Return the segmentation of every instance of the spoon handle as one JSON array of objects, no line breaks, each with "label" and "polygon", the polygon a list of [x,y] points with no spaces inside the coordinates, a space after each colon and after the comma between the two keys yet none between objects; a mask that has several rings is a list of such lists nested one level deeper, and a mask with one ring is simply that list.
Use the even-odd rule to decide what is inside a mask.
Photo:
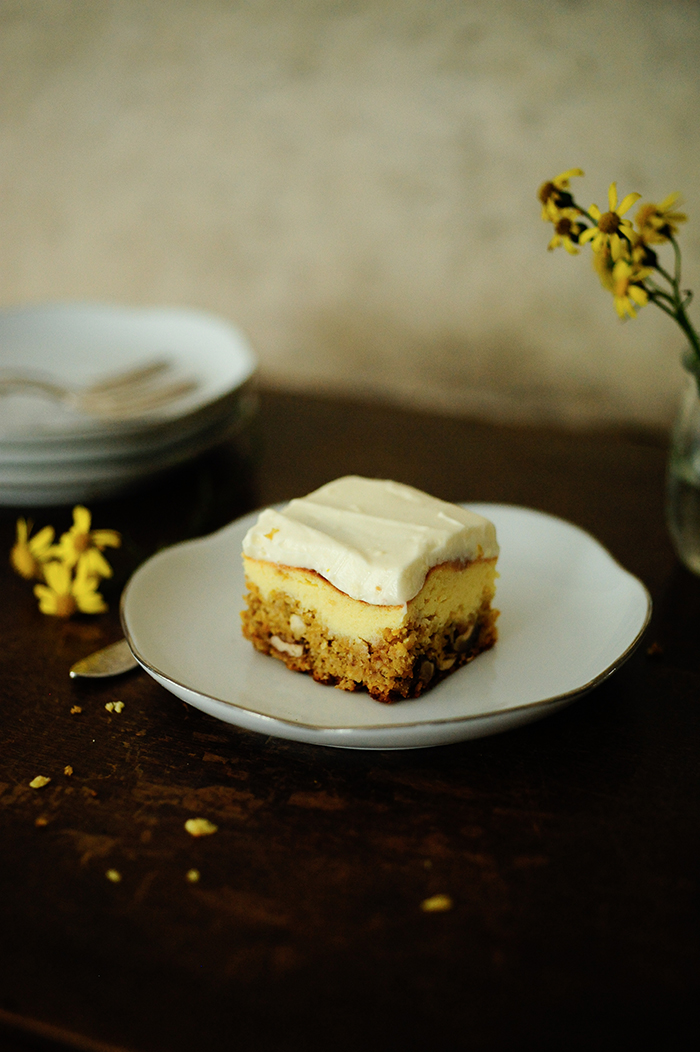
[{"label": "spoon handle", "polygon": [[126,639],[123,639],[95,652],[85,658],[80,660],[71,667],[69,674],[71,678],[102,678],[121,674],[137,667],[138,663],[132,654]]}]

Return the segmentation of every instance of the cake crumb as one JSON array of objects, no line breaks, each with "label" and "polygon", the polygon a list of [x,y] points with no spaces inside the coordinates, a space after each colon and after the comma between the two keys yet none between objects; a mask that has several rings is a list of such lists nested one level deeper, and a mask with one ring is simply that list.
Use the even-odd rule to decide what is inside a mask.
[{"label": "cake crumb", "polygon": [[186,873],[186,878],[189,883],[197,883],[200,878],[200,872],[196,869],[192,868]]},{"label": "cake crumb", "polygon": [[49,820],[47,816],[41,815],[36,818],[34,823],[36,827],[45,827],[48,823]]},{"label": "cake crumb", "polygon": [[187,820],[184,825],[185,830],[191,835],[195,837],[210,835],[216,832],[218,828],[215,824],[204,818],[193,818]]},{"label": "cake crumb", "polygon": [[80,714],[82,711],[82,707],[78,705],[73,705],[70,710],[71,715],[72,714]]},{"label": "cake crumb", "polygon": [[122,880],[122,875],[118,870],[111,868],[106,871],[105,876],[110,882],[117,883]]},{"label": "cake crumb", "polygon": [[437,894],[422,901],[420,907],[423,912],[444,912],[452,910],[453,902],[450,896],[445,894]]},{"label": "cake crumb", "polygon": [[71,777],[73,773],[73,769],[71,765],[66,765],[64,768],[64,775]]},{"label": "cake crumb", "polygon": [[41,775],[37,775],[29,784],[30,787],[36,789],[42,788],[46,785],[51,781],[50,777],[46,777]]}]

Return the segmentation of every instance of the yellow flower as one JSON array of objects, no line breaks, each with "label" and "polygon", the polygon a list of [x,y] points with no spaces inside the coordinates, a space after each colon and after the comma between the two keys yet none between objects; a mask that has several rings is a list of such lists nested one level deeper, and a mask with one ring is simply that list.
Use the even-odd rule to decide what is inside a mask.
[{"label": "yellow flower", "polygon": [[49,550],[54,538],[54,531],[52,527],[48,526],[39,531],[33,538],[29,537],[33,524],[19,517],[16,528],[16,541],[10,553],[10,562],[16,572],[26,579],[39,578],[43,577],[42,565],[49,556]]},{"label": "yellow flower", "polygon": [[624,259],[618,259],[612,269],[612,287],[615,308],[619,316],[623,319],[627,314],[632,318],[636,317],[635,306],[644,306],[648,301],[648,294],[642,283],[652,272],[651,268],[636,268]]},{"label": "yellow flower", "polygon": [[597,253],[609,245],[613,262],[628,254],[630,245],[635,241],[631,222],[620,217],[641,197],[639,193],[631,193],[625,196],[618,206],[616,183],[612,182],[609,189],[609,211],[602,214],[595,204],[590,206],[589,213],[597,225],[584,231],[580,239],[581,244],[591,241],[593,250]]},{"label": "yellow flower", "polygon": [[672,210],[674,206],[681,196],[677,193],[673,193],[666,198],[658,205],[651,203],[642,205],[637,212],[635,220],[643,241],[650,243],[662,243],[677,234],[677,224],[687,221],[687,216],[683,213]]},{"label": "yellow flower", "polygon": [[573,168],[562,173],[550,181],[543,183],[538,192],[538,198],[542,205],[542,220],[556,222],[559,217],[560,209],[572,207],[573,200],[568,191],[570,178],[577,176],[583,176],[584,172],[579,168]]},{"label": "yellow flower", "polygon": [[578,214],[575,209],[567,209],[561,212],[555,223],[555,233],[548,245],[548,249],[552,250],[561,245],[571,254],[578,254],[578,245],[580,234],[587,228],[582,224],[578,222]]},{"label": "yellow flower", "polygon": [[38,599],[41,612],[58,617],[69,617],[77,611],[92,614],[105,612],[108,608],[101,594],[96,591],[99,577],[88,572],[87,563],[79,562],[74,576],[70,568],[62,562],[54,561],[45,564],[44,569],[46,584],[35,584],[34,592]]},{"label": "yellow flower", "polygon": [[63,562],[68,569],[72,568],[80,562],[84,564],[84,573],[95,576],[106,577],[112,576],[112,570],[102,553],[105,547],[119,547],[121,540],[119,533],[113,530],[91,530],[91,514],[86,507],[78,505],[73,509],[73,526],[61,536],[58,544],[51,550],[51,554]]},{"label": "yellow flower", "polygon": [[612,273],[614,264],[610,252],[610,247],[606,245],[601,248],[601,250],[592,254],[592,258],[593,266],[597,274],[604,289],[610,292],[613,292],[613,282]]},{"label": "yellow flower", "polygon": [[633,264],[639,267],[647,267],[651,269],[655,269],[658,263],[658,258],[656,252],[638,235],[634,235],[637,239],[631,254],[631,260]]}]

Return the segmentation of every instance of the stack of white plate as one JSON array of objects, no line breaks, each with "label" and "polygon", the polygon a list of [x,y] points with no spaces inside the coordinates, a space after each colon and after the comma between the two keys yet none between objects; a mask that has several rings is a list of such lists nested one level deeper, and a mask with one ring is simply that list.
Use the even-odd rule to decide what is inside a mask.
[{"label": "stack of white plate", "polygon": [[[152,475],[182,463],[235,435],[249,418],[256,404],[250,382],[256,367],[256,359],[243,334],[222,319],[202,312],[178,308],[138,309],[92,304],[59,304],[0,311],[0,504],[18,507],[75,503],[115,495],[143,482]],[[185,393],[164,404],[119,419],[93,415],[52,399],[34,389],[2,389],[2,379],[20,374],[50,379],[63,386],[78,390],[156,361],[169,362],[163,381],[173,385],[183,381]]]}]

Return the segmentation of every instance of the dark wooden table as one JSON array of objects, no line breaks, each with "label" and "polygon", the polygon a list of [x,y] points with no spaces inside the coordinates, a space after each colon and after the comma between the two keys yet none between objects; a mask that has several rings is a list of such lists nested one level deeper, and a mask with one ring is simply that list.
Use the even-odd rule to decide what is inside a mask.
[{"label": "dark wooden table", "polygon": [[[698,996],[698,875],[700,699],[700,581],[681,568],[670,549],[663,517],[664,442],[651,436],[500,427],[326,399],[267,393],[247,449],[221,450],[132,498],[92,505],[95,525],[123,530],[107,615],[64,622],[39,614],[29,585],[3,565],[1,575],[0,774],[0,1049],[35,1048],[145,1052],[386,1049],[573,1050],[683,1047]],[[405,481],[449,500],[504,501],[553,512],[593,532],[652,592],[656,610],[645,640],[628,663],[594,692],[552,717],[502,735],[429,750],[386,752],[343,751],[296,744],[237,730],[188,707],[141,672],[96,684],[68,680],[69,664],[120,635],[116,598],[127,576],[150,552],[179,538],[207,532],[255,506],[292,497],[349,471]],[[183,829],[185,819],[201,814],[218,824],[216,835],[194,840]],[[28,509],[4,509],[0,525],[0,548],[9,552],[16,515]],[[69,525],[71,509],[36,509],[36,524]],[[438,892],[452,896],[451,912],[423,913],[420,902]],[[28,786],[38,772],[52,777],[41,791]],[[104,708],[118,699],[125,704],[120,715]],[[122,874],[119,884],[105,878],[110,867]],[[198,884],[185,879],[192,867],[201,871]]]}]

